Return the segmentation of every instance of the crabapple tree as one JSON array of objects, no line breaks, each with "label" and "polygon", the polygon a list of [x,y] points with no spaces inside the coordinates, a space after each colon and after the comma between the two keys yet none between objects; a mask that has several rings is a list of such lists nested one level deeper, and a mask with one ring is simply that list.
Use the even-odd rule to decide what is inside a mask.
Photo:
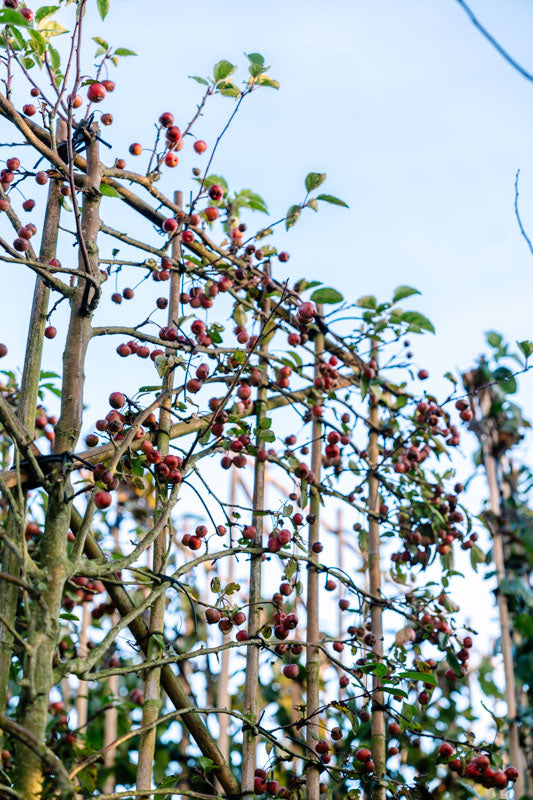
[{"label": "crabapple tree", "polygon": [[[348,302],[338,290],[312,279],[319,265],[307,266],[305,279],[288,280],[289,271],[304,272],[275,241],[278,230],[304,224],[326,204],[346,208],[346,202],[324,191],[325,173],[307,173],[300,195],[281,220],[265,221],[267,203],[252,189],[237,189],[215,171],[218,145],[243,103],[260,103],[261,92],[279,87],[261,53],[247,53],[243,70],[221,59],[206,77],[196,77],[199,104],[190,111],[162,108],[150,141],[132,141],[127,152],[111,156],[114,129],[128,120],[116,112],[121,70],[135,53],[113,41],[104,23],[110,0],[95,0],[103,28],[93,35],[84,12],[93,0],[67,0],[33,9],[17,0],[3,0],[0,113],[9,143],[2,144],[0,260],[7,275],[28,269],[35,277],[33,299],[24,306],[4,278],[5,296],[28,316],[24,363],[10,362],[10,330],[2,331],[0,405],[1,458],[0,729],[2,737],[1,798],[48,798],[253,797],[303,798],[472,797],[481,788],[525,787],[504,738],[482,739],[466,683],[476,632],[462,625],[453,597],[454,553],[471,553],[472,568],[484,560],[453,466],[463,427],[471,423],[470,388],[440,400],[431,392],[428,369],[414,369],[410,338],[434,331],[428,318],[409,306],[419,291],[401,284],[383,302],[370,295]],[[216,103],[226,105],[227,120],[214,143],[202,139],[202,119]],[[45,368],[50,339],[63,344],[60,372]],[[516,719],[508,724],[521,751]]]}]

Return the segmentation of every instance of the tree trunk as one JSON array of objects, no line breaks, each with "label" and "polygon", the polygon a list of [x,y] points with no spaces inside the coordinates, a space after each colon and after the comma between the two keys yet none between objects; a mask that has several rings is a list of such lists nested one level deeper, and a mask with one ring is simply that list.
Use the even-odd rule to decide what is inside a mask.
[{"label": "tree trunk", "polygon": [[[28,616],[27,648],[24,659],[24,683],[18,708],[18,723],[43,744],[45,738],[49,693],[54,681],[52,664],[59,633],[59,619],[64,585],[70,574],[71,565],[67,556],[67,539],[72,507],[67,497],[72,491],[68,473],[58,464],[51,479],[45,525],[40,552],[41,557],[40,596],[38,601],[31,600]],[[85,251],[88,255],[89,263],[85,262],[81,241],[80,247],[78,284],[72,297],[69,328],[63,358],[63,375],[60,418],[57,424],[54,453],[72,452],[79,438],[82,420],[85,357],[91,334],[91,313],[86,307],[86,282],[82,277],[88,270],[93,277],[98,275],[98,252],[96,241],[100,224],[99,216],[101,169],[98,159],[98,148],[96,140],[88,146],[88,173],[85,179],[81,220],[81,229]],[[16,750],[17,760],[15,787],[26,800],[41,800],[43,775],[42,764],[37,754],[24,743],[18,741]]]}]

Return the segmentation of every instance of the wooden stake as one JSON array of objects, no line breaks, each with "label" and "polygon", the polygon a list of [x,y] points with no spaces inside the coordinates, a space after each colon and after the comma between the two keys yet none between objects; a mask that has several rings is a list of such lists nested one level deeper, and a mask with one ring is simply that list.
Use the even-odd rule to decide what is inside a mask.
[{"label": "wooden stake", "polygon": [[[247,647],[243,713],[256,722],[258,715],[259,675],[259,662],[260,646],[256,643]],[[261,626],[261,575],[262,553],[251,555],[250,564],[249,604],[248,637],[255,637]],[[254,797],[254,777],[256,765],[256,733],[252,728],[244,726],[243,733],[241,790],[243,798]],[[265,462],[256,458],[254,465],[253,509],[252,524],[257,532],[252,545],[259,548],[263,547],[263,514],[265,495]],[[257,429],[256,444],[257,451],[265,447],[261,435],[261,423],[266,418],[267,404],[266,373],[262,384],[258,387],[256,402],[256,425]],[[268,342],[263,342],[260,347],[259,365],[266,370],[268,363]],[[262,303],[262,322],[266,320],[270,312],[270,301],[265,293]]]},{"label": "wooden stake", "polygon": [[507,602],[502,586],[505,579],[505,565],[503,541],[501,530],[501,503],[497,461],[494,455],[495,431],[487,428],[491,404],[490,392],[485,390],[481,393],[479,403],[485,431],[482,437],[483,460],[489,491],[489,508],[497,519],[492,531],[492,558],[495,566],[498,590],[497,599],[500,621],[500,639],[504,665],[505,685],[505,696],[507,707],[507,716],[509,720],[509,751],[511,762],[517,769],[519,774],[514,786],[514,796],[519,799],[525,792],[524,772],[525,768],[525,760],[520,747],[517,717],[517,696],[514,669],[511,627]]},{"label": "wooden stake", "polygon": [[[322,425],[319,418],[313,416],[312,433],[312,446],[311,469],[314,474],[315,484],[311,487],[310,498],[310,512],[315,520],[309,524],[308,543],[308,552],[310,560],[308,567],[307,592],[307,640],[306,663],[306,717],[308,721],[306,729],[306,742],[309,749],[308,753],[315,751],[316,742],[320,737],[318,712],[319,706],[319,686],[320,652],[317,646],[319,639],[319,575],[318,568],[319,558],[312,548],[319,540],[319,523],[320,497],[317,487],[320,481],[322,458]],[[315,766],[308,763],[306,773],[306,800],[319,800],[319,769]],[[319,366],[324,348],[324,336],[319,332],[314,339],[315,353],[315,376],[319,377]],[[322,317],[322,307],[318,306],[317,317]]]},{"label": "wooden stake", "polygon": [[[379,426],[379,412],[377,402],[370,392],[369,397],[369,413],[370,427],[368,452],[369,456],[368,498],[369,532],[368,561],[370,594],[377,599],[381,597],[381,578],[379,512],[380,505],[379,492],[379,481],[377,471],[379,456],[378,434]],[[382,781],[385,773],[386,749],[385,714],[383,708],[383,693],[380,687],[380,678],[376,675],[372,676],[372,702],[371,725],[372,755],[374,763],[374,775],[379,783],[372,794],[372,800],[385,800],[385,787]],[[382,607],[380,603],[372,603],[370,608],[371,624],[371,631],[375,637],[373,652],[377,661],[383,661],[383,651]],[[377,343],[373,342],[371,350],[372,357],[377,363],[378,357]]]},{"label": "wooden stake", "polygon": [[[157,729],[155,725],[143,734],[140,739],[137,771],[137,791],[150,790],[152,783],[152,775],[157,733]],[[149,671],[145,676],[142,725],[147,726],[157,718],[161,703],[161,668],[156,668]],[[163,593],[153,604],[150,615],[150,632],[154,634],[148,642],[148,659],[155,658],[162,654],[162,649],[155,638],[156,634],[161,640],[164,632],[165,595]],[[171,394],[161,407],[159,421],[158,450],[164,456],[168,454],[170,438],[169,433],[172,425],[171,408]],[[181,288],[181,275],[173,270],[170,279],[168,313],[168,326],[174,326],[179,316],[179,300]],[[157,574],[164,571],[169,537],[169,525],[161,531],[153,546],[153,572]],[[168,487],[159,485],[156,499],[155,520],[159,516],[168,499]],[[172,241],[172,255],[175,260],[181,261],[181,237],[178,233]],[[171,392],[173,388],[175,370],[169,369],[163,380],[164,388]],[[182,205],[182,192],[175,192],[174,201],[180,210]],[[142,795],[143,800],[149,800],[150,794]],[[172,351],[167,349],[167,357],[171,357]]]}]

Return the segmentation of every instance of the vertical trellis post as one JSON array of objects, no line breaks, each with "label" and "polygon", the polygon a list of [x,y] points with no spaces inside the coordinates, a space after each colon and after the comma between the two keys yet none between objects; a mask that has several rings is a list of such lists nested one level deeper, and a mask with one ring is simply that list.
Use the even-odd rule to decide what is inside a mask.
[{"label": "vertical trellis post", "polygon": [[[259,657],[260,651],[259,643],[248,644],[246,660],[246,674],[244,692],[244,712],[250,719],[257,720],[258,712]],[[262,553],[251,555],[250,566],[248,634],[250,638],[256,636],[261,626],[261,575]],[[260,549],[263,545],[263,515],[265,492],[265,462],[256,458],[254,464],[253,508],[252,523],[256,531],[253,546]],[[241,784],[242,797],[247,798],[253,796],[256,761],[256,733],[252,728],[244,726],[243,739]],[[267,386],[266,371],[268,364],[268,336],[264,336],[259,348],[259,366],[264,372],[264,377],[257,391],[256,402],[256,450],[263,449],[263,442],[261,438],[262,422],[265,418],[267,409]],[[267,333],[265,327],[270,311],[270,301],[264,289],[261,305],[261,319],[263,334]],[[266,267],[265,276],[269,276],[269,271]]]},{"label": "vertical trellis post", "polygon": [[[311,520],[308,535],[308,554],[309,558],[307,582],[307,638],[306,661],[306,740],[309,756],[315,749],[316,741],[320,738],[318,713],[319,707],[319,688],[320,652],[318,648],[319,634],[319,587],[318,554],[314,552],[313,547],[319,540],[319,516],[320,504],[319,487],[322,459],[322,425],[320,419],[314,416],[312,426],[312,442],[311,469],[314,475],[314,483],[310,491],[310,508]],[[314,764],[308,764],[306,771],[306,800],[319,800],[319,770]],[[320,377],[319,368],[324,348],[324,337],[320,331],[314,338],[315,360],[315,377]],[[322,317],[322,306],[317,308],[317,318]]]},{"label": "vertical trellis post", "polygon": [[[383,638],[381,592],[381,576],[379,514],[380,505],[378,468],[379,456],[379,411],[376,398],[369,392],[369,434],[368,457],[369,468],[368,473],[368,507],[369,529],[368,556],[369,584],[370,594],[375,600],[370,603],[371,631],[375,638],[373,652],[377,662],[383,659]],[[385,800],[385,789],[383,778],[385,773],[386,747],[385,716],[383,702],[383,693],[380,687],[381,681],[379,675],[372,675],[371,728],[371,747],[374,764],[374,774],[378,784],[372,795],[372,800]],[[378,361],[378,342],[372,341],[371,354],[374,361]]]},{"label": "vertical trellis post", "polygon": [[[105,710],[104,725],[103,744],[104,748],[113,742],[117,737],[118,710],[113,700],[118,697],[119,683],[118,675],[112,675],[107,680],[107,686],[109,693],[113,698],[111,706]],[[116,750],[113,748],[105,751],[104,756],[104,765],[106,769],[110,771],[105,780],[103,790],[104,794],[115,792],[116,781],[114,768],[116,757]],[[111,624],[116,625],[121,617],[116,610],[111,617]]]},{"label": "vertical trellis post", "polygon": [[510,617],[506,598],[502,586],[506,576],[503,540],[501,529],[501,500],[497,461],[494,454],[495,436],[496,430],[491,426],[489,418],[491,405],[490,391],[484,388],[479,397],[479,406],[482,423],[481,437],[483,460],[489,491],[489,508],[495,518],[495,523],[492,527],[492,553],[498,586],[497,599],[500,621],[500,641],[504,665],[505,685],[509,738],[509,751],[511,762],[518,770],[519,775],[514,785],[514,796],[520,798],[525,792],[524,769],[525,760],[521,751],[517,718],[517,695],[514,668]]},{"label": "vertical trellis post", "polygon": [[[340,507],[337,509],[336,520],[337,546],[337,564],[340,571],[344,569],[343,549],[344,545],[343,528],[343,519],[342,510]],[[343,612],[339,605],[338,612],[338,638],[341,642],[343,635]],[[343,651],[338,656],[338,660],[343,661]]]},{"label": "vertical trellis post", "polygon": [[[153,765],[157,730],[154,726],[140,737],[137,773],[137,791],[151,790]],[[160,709],[161,688],[160,684],[161,668],[155,668],[147,672],[145,681],[142,725],[146,726],[156,720]],[[150,631],[152,635],[148,643],[147,659],[155,658],[161,652],[155,636],[163,637],[164,629],[165,597],[164,592],[153,604],[150,614]],[[170,396],[161,406],[157,446],[160,453],[164,456],[169,453],[169,433],[172,421],[170,410],[173,398]],[[175,325],[178,318],[181,286],[181,274],[174,268],[171,274],[169,292],[168,315],[168,326]],[[154,573],[160,573],[164,570],[169,534],[168,524],[163,530],[154,543],[152,568]],[[155,514],[156,518],[161,512],[168,498],[168,488],[161,486],[157,493]],[[179,232],[172,241],[172,258],[181,262],[181,237]],[[171,392],[174,384],[174,369],[169,369],[163,379],[164,388]],[[182,206],[182,193],[178,191],[174,195],[174,201],[180,210]],[[168,350],[166,356],[171,357],[173,351]],[[147,799],[151,796],[148,791],[143,797]]]},{"label": "vertical trellis post", "polygon": [[[231,703],[228,684],[230,672],[230,649],[225,649],[220,655],[221,663],[218,682],[217,701],[218,708],[229,708]],[[225,760],[229,763],[229,716],[225,714],[221,714],[218,719],[219,727],[219,733],[218,742],[219,748]],[[230,477],[230,502],[229,515],[232,520],[236,503],[238,478],[236,469],[232,469]],[[234,560],[229,557],[228,562],[226,579],[228,583],[232,582],[234,577]],[[224,644],[231,640],[229,634],[222,634],[222,643]]]}]

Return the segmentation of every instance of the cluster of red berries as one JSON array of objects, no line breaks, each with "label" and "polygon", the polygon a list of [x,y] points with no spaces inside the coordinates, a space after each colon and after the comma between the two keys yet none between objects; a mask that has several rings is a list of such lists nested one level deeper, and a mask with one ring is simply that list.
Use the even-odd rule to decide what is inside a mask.
[{"label": "cluster of red berries", "polygon": [[[202,540],[206,538],[208,531],[206,525],[200,525],[196,527],[194,534],[185,533],[182,538],[182,542],[183,546],[188,547],[194,551],[200,549]],[[218,525],[216,531],[219,536],[224,536],[227,532],[226,526]]]},{"label": "cluster of red berries", "polygon": [[69,746],[69,748],[77,744],[77,735],[68,729],[68,716],[66,712],[65,706],[62,701],[57,701],[50,704],[49,709],[51,715],[54,719],[53,727],[55,736],[59,737],[59,742]]},{"label": "cluster of red berries", "polygon": [[[233,456],[227,455],[223,456],[220,463],[223,469],[228,469],[232,466],[243,469],[247,463],[247,458],[245,453],[251,445],[251,440],[249,435],[245,433],[241,433],[229,443],[229,449]],[[227,418],[226,412],[218,412],[216,416],[216,421],[211,430],[214,435],[222,435],[224,422]],[[210,400],[210,407],[212,411],[216,411],[216,404],[211,402],[214,398]],[[217,404],[221,401],[216,400]]]},{"label": "cluster of red berries", "polygon": [[[446,437],[446,444],[450,446],[458,446],[460,442],[460,435],[456,425],[450,425],[450,418],[438,404],[422,401],[417,404],[417,414],[415,418],[416,422],[429,428],[430,433],[434,436],[439,436]],[[444,426],[439,428],[439,421],[444,418]]]},{"label": "cluster of red berries", "polygon": [[[103,616],[112,614],[115,610],[115,605],[111,601],[107,601],[109,602],[102,603],[92,608],[91,615],[93,621],[99,621]],[[114,666],[110,662],[109,666]]]},{"label": "cluster of red berries", "polygon": [[102,582],[98,580],[92,580],[83,576],[76,576],[70,580],[77,588],[74,590],[69,590],[64,596],[62,602],[62,607],[67,611],[71,611],[77,603],[91,602],[97,594],[104,592],[105,588]]},{"label": "cluster of red berries", "polygon": [[[441,555],[446,555],[450,552],[452,545],[455,540],[463,541],[465,535],[455,526],[464,521],[464,514],[457,509],[458,499],[457,495],[464,489],[463,485],[458,483],[454,487],[456,494],[449,493],[443,497],[444,489],[438,485],[434,487],[434,493],[429,502],[437,507],[440,515],[444,518],[444,522],[436,531],[431,523],[419,523],[414,530],[409,522],[409,515],[405,510],[400,512],[398,519],[400,523],[400,535],[404,542],[404,549],[391,555],[392,562],[427,565],[430,557],[430,548],[433,544],[437,544],[437,552]],[[477,534],[472,534],[469,540],[462,545],[463,549],[470,549],[477,539]]]},{"label": "cluster of red berries", "polygon": [[[489,757],[485,755],[479,755],[465,762],[458,758],[454,758],[447,763],[450,770],[460,775],[473,779],[481,784],[484,788],[490,788],[505,789],[509,782],[515,782],[518,778],[518,771],[514,766],[510,766],[504,770],[496,770],[491,767]],[[451,758],[454,754],[453,748],[447,743],[443,743],[439,749],[440,755],[446,758]]]},{"label": "cluster of red berries", "polygon": [[360,748],[356,751],[355,756],[356,760],[361,763],[364,771],[370,774],[374,772],[374,763],[372,759],[371,751],[367,748]]},{"label": "cluster of red berries", "polygon": [[57,423],[57,416],[53,415],[48,415],[45,409],[41,406],[39,406],[36,411],[35,426],[35,438],[41,434],[43,434],[51,444],[53,444],[55,436],[53,428]]},{"label": "cluster of red berries", "polygon": [[[215,607],[206,608],[205,616],[208,624],[217,624],[222,633],[226,634],[230,633],[234,626],[242,626],[246,620],[246,614],[241,610],[224,612]],[[246,630],[239,630],[236,636],[237,641],[245,641],[249,638]]]},{"label": "cluster of red berries", "polygon": [[315,376],[314,383],[315,388],[321,391],[328,391],[336,389],[338,385],[339,374],[336,368],[338,364],[338,359],[335,355],[331,355],[328,362],[320,362],[318,365],[318,369],[319,375]]},{"label": "cluster of red berries", "polygon": [[281,530],[275,530],[269,535],[267,543],[267,550],[271,553],[279,553],[282,547],[284,547],[292,542],[292,535],[288,528],[281,528]]},{"label": "cluster of red berries", "polygon": [[[108,92],[113,92],[115,88],[115,82],[106,78],[101,81],[95,81],[89,84],[87,92],[88,100],[92,103],[100,103],[105,99]],[[79,107],[76,103],[76,95],[72,100],[73,107]],[[104,122],[104,124],[110,124],[110,122]]]},{"label": "cluster of red berries", "polygon": [[473,413],[468,404],[464,399],[459,399],[455,404],[456,409],[460,412],[459,417],[465,422],[470,422],[473,417]]},{"label": "cluster of red berries", "polygon": [[340,434],[336,431],[330,431],[327,436],[323,460],[323,464],[325,467],[332,466],[340,466],[342,457],[342,446],[348,445],[351,441],[349,436],[346,434]]},{"label": "cluster of red berries", "polygon": [[180,302],[184,305],[190,304],[192,309],[203,308],[207,309],[212,307],[213,303],[213,298],[217,296],[220,292],[226,292],[233,287],[233,281],[228,276],[222,276],[215,282],[208,282],[203,290],[199,287],[194,287],[188,292],[182,292],[180,295]]},{"label": "cluster of red berries", "polygon": [[151,352],[149,347],[134,341],[135,340],[131,340],[126,343],[120,344],[115,351],[122,357],[127,357],[131,355],[137,355],[139,358],[146,359],[150,357],[154,362],[156,357],[164,355],[164,352],[160,349],[157,348]]},{"label": "cluster of red berries", "polygon": [[254,793],[257,795],[262,795],[266,793],[272,796],[282,798],[283,800],[287,800],[290,796],[290,792],[288,788],[280,786],[279,782],[275,780],[267,780],[267,773],[262,769],[259,768],[255,770],[254,785]]}]

